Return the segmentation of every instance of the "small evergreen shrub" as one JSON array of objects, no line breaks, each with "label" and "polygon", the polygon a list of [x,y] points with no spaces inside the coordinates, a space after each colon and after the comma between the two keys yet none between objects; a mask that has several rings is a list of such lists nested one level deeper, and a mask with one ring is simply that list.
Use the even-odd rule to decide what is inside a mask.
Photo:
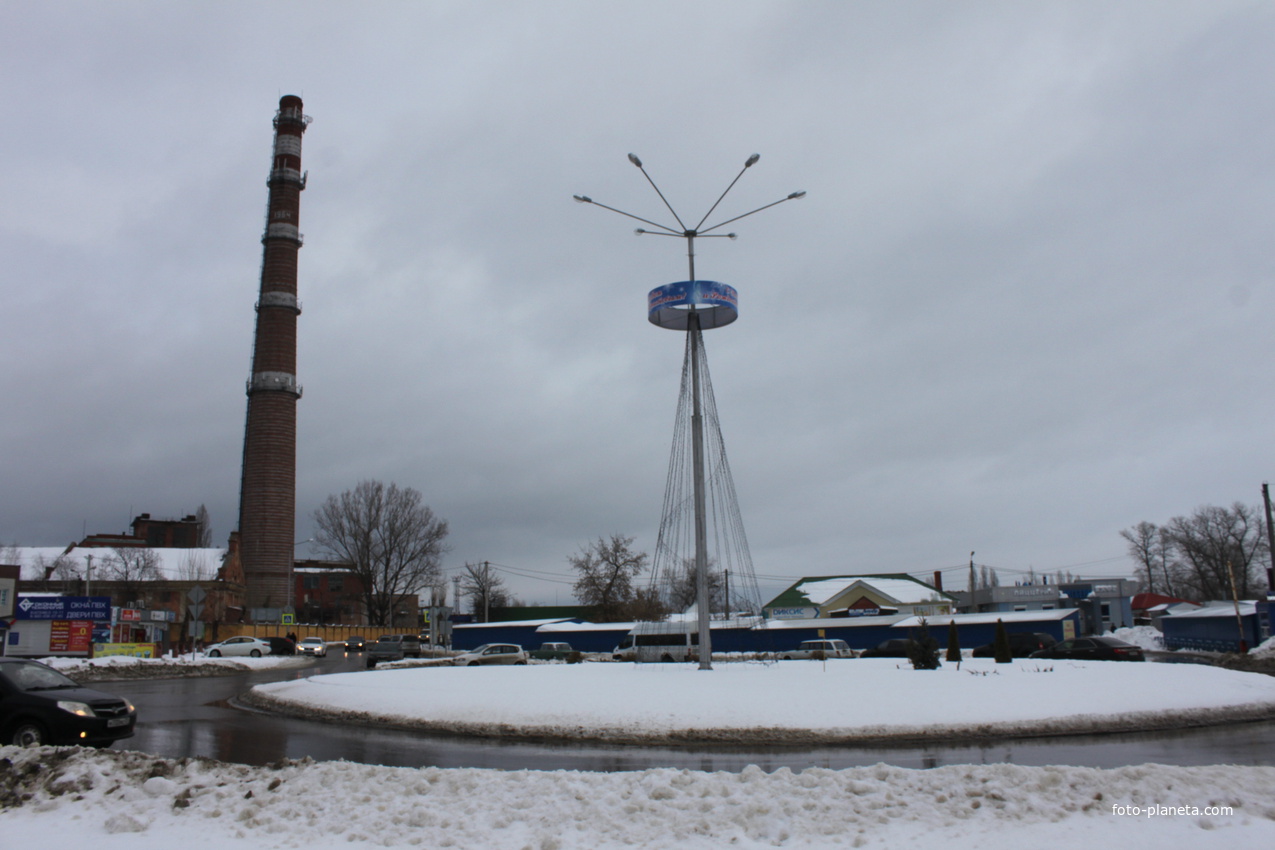
[{"label": "small evergreen shrub", "polygon": [[945,660],[950,662],[959,663],[961,660],[961,649],[959,643],[958,631],[954,620],[950,620],[949,624]]},{"label": "small evergreen shrub", "polygon": [[922,619],[918,628],[913,635],[912,642],[909,646],[908,655],[914,669],[919,670],[932,670],[937,669],[941,666],[938,643],[929,633],[926,620]]},{"label": "small evergreen shrub", "polygon": [[993,643],[994,659],[996,663],[1011,663],[1013,659],[1009,639],[1002,620],[998,619]]}]

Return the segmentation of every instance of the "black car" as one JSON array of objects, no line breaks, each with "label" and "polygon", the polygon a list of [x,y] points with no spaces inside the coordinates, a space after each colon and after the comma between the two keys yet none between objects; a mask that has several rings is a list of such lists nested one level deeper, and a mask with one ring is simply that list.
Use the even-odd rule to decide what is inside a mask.
[{"label": "black car", "polygon": [[910,650],[917,642],[911,639],[889,639],[872,648],[866,649],[860,654],[861,658],[885,657],[890,658],[908,658]]},{"label": "black car", "polygon": [[270,655],[295,655],[297,651],[296,643],[287,637],[268,637],[263,639],[269,643],[271,648]]},{"label": "black car", "polygon": [[[1035,633],[1017,632],[1007,634],[1012,658],[1025,658],[1038,651],[1048,649],[1057,643],[1056,639],[1047,633]],[[972,653],[973,657],[995,657],[995,649],[994,644],[988,644],[974,649]]]},{"label": "black car", "polygon": [[345,650],[348,652],[362,652],[365,648],[365,638],[361,636],[349,636],[345,642]]},{"label": "black car", "polygon": [[134,706],[122,698],[82,686],[47,665],[26,659],[0,658],[0,744],[22,746],[85,744],[96,747],[109,747],[114,741],[132,737],[137,716]]},{"label": "black car", "polygon": [[1092,636],[1065,640],[1045,649],[1033,653],[1028,657],[1046,659],[1098,660],[1125,661],[1145,661],[1145,655],[1141,647],[1107,636]]}]

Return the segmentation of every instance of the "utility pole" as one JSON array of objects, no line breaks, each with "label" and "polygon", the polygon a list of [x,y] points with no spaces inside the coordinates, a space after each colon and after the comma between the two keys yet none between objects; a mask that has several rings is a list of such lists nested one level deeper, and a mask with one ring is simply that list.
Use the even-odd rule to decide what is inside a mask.
[{"label": "utility pole", "polygon": [[1268,484],[1264,482],[1262,488],[1265,510],[1266,527],[1268,538],[1268,553],[1272,564],[1267,568],[1268,588],[1267,595],[1268,599],[1275,595],[1275,529],[1272,525],[1272,511]]},{"label": "utility pole", "polygon": [[1242,654],[1247,654],[1248,648],[1239,601],[1239,595],[1232,562],[1228,558],[1227,565],[1231,586],[1238,630],[1239,630],[1239,652]]},{"label": "utility pole", "polygon": [[970,613],[977,613],[978,609],[975,598],[976,586],[976,576],[974,560],[975,552],[971,551],[970,555],[969,570],[969,603]]},{"label": "utility pole", "polygon": [[453,576],[454,589],[453,596],[455,610],[457,614],[461,614],[461,608],[460,601],[461,597],[460,588],[460,575]]}]

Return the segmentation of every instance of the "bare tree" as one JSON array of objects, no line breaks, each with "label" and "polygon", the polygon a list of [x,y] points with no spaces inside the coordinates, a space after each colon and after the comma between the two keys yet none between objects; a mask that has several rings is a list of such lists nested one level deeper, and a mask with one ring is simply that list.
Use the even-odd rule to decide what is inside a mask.
[{"label": "bare tree", "polygon": [[160,568],[160,558],[150,547],[114,547],[109,555],[102,558],[99,575],[103,580],[115,581],[127,584],[162,579]]},{"label": "bare tree", "polygon": [[205,505],[201,504],[195,514],[195,516],[198,527],[196,546],[199,548],[212,548],[212,531],[209,513]]},{"label": "bare tree", "polygon": [[489,562],[484,561],[480,563],[466,563],[460,578],[460,588],[462,593],[470,597],[473,614],[484,622],[488,621],[490,609],[494,607],[506,607],[509,603],[509,596],[502,577],[493,571]]},{"label": "bare tree", "polygon": [[447,548],[443,543],[449,531],[446,521],[437,518],[415,489],[369,480],[337,496],[330,496],[313,515],[317,528],[315,542],[320,550],[347,564],[347,568],[362,584],[365,608],[371,625],[389,625],[393,623],[393,613],[404,597],[434,586],[440,581],[440,561]]},{"label": "bare tree", "polygon": [[[695,558],[682,558],[679,570],[669,575],[666,588],[669,606],[675,611],[685,611],[697,603],[698,587]],[[711,610],[724,610],[728,607],[725,600],[725,579],[723,571],[714,569],[714,562],[710,561],[708,568],[708,590]]]},{"label": "bare tree", "polygon": [[177,567],[177,579],[185,581],[208,581],[214,579],[220,563],[214,563],[214,556],[205,549],[190,549],[183,552]]},{"label": "bare tree", "polygon": [[657,587],[649,586],[647,587],[637,587],[634,591],[634,597],[627,607],[628,611],[627,619],[650,621],[661,621],[671,612],[662,594]]},{"label": "bare tree", "polygon": [[1135,573],[1148,593],[1157,593],[1157,577],[1160,581],[1163,593],[1174,596],[1173,582],[1169,570],[1169,561],[1172,547],[1165,530],[1152,523],[1143,521],[1129,529],[1122,530],[1120,534],[1127,541],[1129,554],[1138,564]]},{"label": "bare tree", "polygon": [[573,594],[582,604],[596,607],[600,622],[612,622],[625,619],[631,614],[631,607],[636,597],[633,581],[647,565],[647,553],[634,553],[631,548],[634,538],[612,533],[609,540],[600,537],[577,555],[567,559],[580,576],[573,586]]},{"label": "bare tree", "polygon": [[142,590],[145,583],[164,578],[160,568],[160,558],[150,547],[113,547],[110,554],[101,559],[101,567],[95,567],[94,576],[104,581],[111,581],[119,583],[126,602],[141,601],[143,597]]},{"label": "bare tree", "polygon": [[1265,527],[1259,510],[1237,502],[1230,507],[1205,506],[1198,508],[1189,516],[1174,517],[1167,525],[1167,536],[1176,555],[1174,583],[1197,600],[1232,598],[1232,573],[1236,590],[1241,598],[1248,598],[1264,587],[1257,562],[1266,555],[1267,545]]}]

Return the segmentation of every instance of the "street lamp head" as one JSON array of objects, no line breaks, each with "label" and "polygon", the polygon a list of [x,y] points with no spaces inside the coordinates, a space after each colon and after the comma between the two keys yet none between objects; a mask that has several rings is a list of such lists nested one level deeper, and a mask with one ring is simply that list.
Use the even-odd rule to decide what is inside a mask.
[{"label": "street lamp head", "polygon": [[642,168],[642,163],[635,153],[629,153],[627,156],[628,160],[634,165],[639,168]]},{"label": "street lamp head", "polygon": [[804,190],[794,192],[787,196],[787,199],[798,199],[803,197],[807,194],[805,190]]},{"label": "street lamp head", "polygon": [[586,196],[578,195],[573,195],[574,200],[579,203],[592,203],[592,199]]},{"label": "street lamp head", "polygon": [[760,154],[754,153],[747,159],[744,165],[744,168],[748,168],[755,164],[758,160],[759,162]]}]

